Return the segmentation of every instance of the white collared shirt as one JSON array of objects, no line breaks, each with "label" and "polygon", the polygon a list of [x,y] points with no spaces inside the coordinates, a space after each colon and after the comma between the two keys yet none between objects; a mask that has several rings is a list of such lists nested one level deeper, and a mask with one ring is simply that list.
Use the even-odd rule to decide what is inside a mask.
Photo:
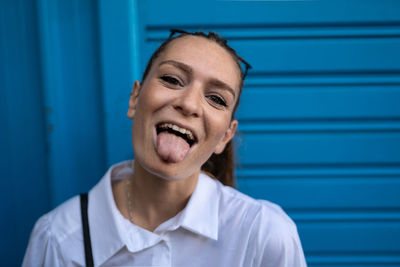
[{"label": "white collared shirt", "polygon": [[[163,223],[152,232],[148,231],[133,224],[122,216],[114,203],[111,185],[133,174],[132,161],[126,161],[111,167],[100,182],[89,193],[88,214],[94,262],[95,266],[148,266],[205,267],[242,266],[301,267],[306,265],[296,226],[280,207],[267,201],[255,200],[230,187],[223,186],[220,182],[201,173],[196,187],[186,207],[174,217]],[[23,267],[32,266],[85,266],[85,261],[79,197],[77,196],[64,203],[38,220],[33,230],[23,263]]]}]

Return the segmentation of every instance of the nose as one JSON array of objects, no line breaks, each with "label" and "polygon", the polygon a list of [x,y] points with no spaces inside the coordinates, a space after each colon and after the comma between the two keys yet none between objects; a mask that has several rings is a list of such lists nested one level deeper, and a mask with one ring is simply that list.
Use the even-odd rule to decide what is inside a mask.
[{"label": "nose", "polygon": [[201,108],[202,96],[201,90],[197,85],[193,85],[184,89],[179,91],[179,94],[174,104],[174,108],[186,116],[191,116],[198,117],[202,115],[202,106]]}]

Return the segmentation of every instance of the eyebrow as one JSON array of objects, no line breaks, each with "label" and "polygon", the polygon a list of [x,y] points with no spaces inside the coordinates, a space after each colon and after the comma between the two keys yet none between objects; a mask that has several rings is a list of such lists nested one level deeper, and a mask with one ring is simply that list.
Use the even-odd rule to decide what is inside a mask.
[{"label": "eyebrow", "polygon": [[174,66],[180,69],[189,74],[191,74],[193,73],[193,69],[188,65],[184,63],[178,61],[172,60],[165,60],[160,63],[159,66],[161,66],[165,64],[169,64]]},{"label": "eyebrow", "polygon": [[216,87],[226,90],[232,94],[235,100],[236,96],[235,91],[228,85],[225,83],[217,79],[211,79],[210,84]]},{"label": "eyebrow", "polygon": [[[193,75],[193,69],[188,65],[184,63],[178,61],[172,60],[165,60],[160,63],[159,66],[166,64],[169,64],[174,66],[191,75],[192,73]],[[235,89],[234,91],[229,85],[222,81],[214,78],[212,78],[208,83],[216,87],[226,90],[232,94],[235,99],[236,97]]]}]

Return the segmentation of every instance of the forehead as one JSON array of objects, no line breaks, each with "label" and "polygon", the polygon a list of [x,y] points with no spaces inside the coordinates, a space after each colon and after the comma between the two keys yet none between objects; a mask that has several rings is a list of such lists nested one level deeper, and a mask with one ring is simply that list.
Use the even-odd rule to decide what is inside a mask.
[{"label": "forehead", "polygon": [[224,48],[215,42],[199,36],[185,36],[172,40],[156,61],[156,65],[165,60],[172,60],[179,61],[188,65],[194,70],[195,74],[199,75],[204,78],[211,78],[220,80],[239,91],[239,87],[241,79],[241,75],[239,67],[230,53]]}]

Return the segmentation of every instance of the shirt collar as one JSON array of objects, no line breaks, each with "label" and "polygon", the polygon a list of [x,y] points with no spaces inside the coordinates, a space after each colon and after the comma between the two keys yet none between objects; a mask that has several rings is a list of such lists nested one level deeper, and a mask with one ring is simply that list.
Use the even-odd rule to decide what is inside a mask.
[{"label": "shirt collar", "polygon": [[[113,180],[119,180],[125,178],[127,174],[126,171],[132,163],[132,161],[126,161],[119,164],[113,165],[107,172],[100,181],[89,193],[89,199],[88,212],[93,255],[95,266],[100,265],[113,255],[125,245],[120,231],[122,229],[118,220],[118,210],[114,200],[111,186],[113,182],[111,176],[113,176]],[[119,172],[118,170],[123,170]]]},{"label": "shirt collar", "polygon": [[218,240],[218,222],[220,187],[219,182],[203,173],[200,173],[198,183],[188,203],[180,215],[180,225],[184,228],[195,233],[209,238],[214,240]]},{"label": "shirt collar", "polygon": [[[126,223],[117,208],[114,199],[111,187],[112,183],[126,178],[133,173],[133,161],[124,161],[124,162],[114,165],[109,169],[102,179],[89,193],[89,206],[88,211],[91,237],[93,252],[93,256],[95,265],[100,265],[126,245],[129,250],[136,251],[155,244],[161,240],[158,235],[152,233],[133,225],[128,228]],[[167,227],[166,231],[182,227],[192,232],[209,238],[214,240],[218,240],[218,213],[220,189],[219,184],[216,180],[211,178],[204,173],[200,173],[197,185],[185,208],[177,215],[171,219],[172,224],[167,222],[165,224]],[[127,238],[134,239],[133,243]],[[138,242],[141,240],[146,240],[146,242]],[[162,229],[157,228],[155,232]]]}]

